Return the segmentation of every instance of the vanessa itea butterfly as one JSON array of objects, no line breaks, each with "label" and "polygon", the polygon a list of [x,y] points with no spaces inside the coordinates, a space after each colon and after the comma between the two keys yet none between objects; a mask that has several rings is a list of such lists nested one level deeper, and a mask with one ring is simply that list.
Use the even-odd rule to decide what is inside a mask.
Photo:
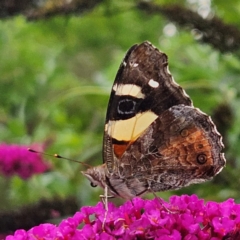
[{"label": "vanessa itea butterfly", "polygon": [[144,42],[130,48],[122,62],[113,85],[107,111],[103,143],[103,165],[94,167],[82,172],[90,181],[93,187],[97,185],[105,189],[105,196],[109,193],[114,196],[119,196],[125,199],[131,199],[136,196],[140,196],[148,192],[155,192],[180,188],[195,183],[203,182],[210,179],[221,171],[225,164],[222,139],[210,117],[193,106],[192,101],[182,88],[174,81],[168,70],[168,63],[166,54],[162,53],[149,42]]}]

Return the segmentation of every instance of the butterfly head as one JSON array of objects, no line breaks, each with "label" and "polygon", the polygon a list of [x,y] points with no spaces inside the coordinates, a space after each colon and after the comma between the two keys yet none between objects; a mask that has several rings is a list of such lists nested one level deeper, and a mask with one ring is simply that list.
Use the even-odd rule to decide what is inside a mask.
[{"label": "butterfly head", "polygon": [[103,188],[105,187],[106,183],[106,169],[105,164],[102,165],[90,168],[85,171],[81,171],[82,174],[87,177],[87,178],[90,182],[90,184],[92,187],[96,187],[99,186]]}]

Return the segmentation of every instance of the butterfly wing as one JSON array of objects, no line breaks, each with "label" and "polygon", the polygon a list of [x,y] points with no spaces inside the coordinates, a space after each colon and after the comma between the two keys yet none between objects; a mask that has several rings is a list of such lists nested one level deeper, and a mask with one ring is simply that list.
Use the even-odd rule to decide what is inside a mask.
[{"label": "butterfly wing", "polygon": [[222,137],[217,131],[215,126],[210,117],[203,113],[199,110],[190,106],[180,105],[172,107],[161,114],[135,142],[130,145],[123,155],[119,164],[119,173],[122,179],[124,179],[127,185],[132,181],[132,177],[138,181],[137,187],[131,186],[130,190],[133,194],[138,195],[137,189],[141,186],[155,192],[173,189],[177,189],[190,184],[203,182],[210,179],[221,171],[225,164],[224,154],[221,152],[223,148]]},{"label": "butterfly wing", "polygon": [[182,104],[188,106],[192,106],[192,102],[181,87],[175,83],[171,75],[168,70],[167,56],[154,47],[148,42],[143,42],[142,44],[136,45],[130,48],[122,62],[115,79],[111,93],[107,111],[103,144],[103,159],[107,166],[107,168],[110,173],[114,171],[117,165],[116,161],[120,160],[125,152],[146,130],[164,111],[175,105]]}]

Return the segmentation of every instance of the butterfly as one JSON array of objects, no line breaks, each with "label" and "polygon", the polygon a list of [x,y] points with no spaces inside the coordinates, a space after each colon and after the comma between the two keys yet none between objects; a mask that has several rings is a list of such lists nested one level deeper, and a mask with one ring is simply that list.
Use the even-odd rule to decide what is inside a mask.
[{"label": "butterfly", "polygon": [[103,142],[103,165],[92,167],[82,172],[89,180],[92,186],[99,186],[105,189],[105,197],[120,197],[127,200],[151,192],[156,192],[180,188],[195,183],[200,183],[211,179],[222,170],[225,165],[226,161],[222,152],[223,147],[222,138],[218,132],[211,118],[194,106],[190,98],[185,92],[174,80],[169,72],[167,55],[160,51],[147,41],[140,44],[136,44],[129,49],[121,64],[113,84],[107,110]]}]

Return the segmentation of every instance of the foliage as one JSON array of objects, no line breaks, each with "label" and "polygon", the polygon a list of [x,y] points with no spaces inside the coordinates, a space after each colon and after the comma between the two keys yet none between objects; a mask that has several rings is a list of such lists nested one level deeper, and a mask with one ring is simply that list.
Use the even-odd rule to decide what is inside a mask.
[{"label": "foliage", "polygon": [[[82,161],[92,165],[96,165],[102,162],[101,151],[104,120],[110,89],[119,65],[127,49],[135,43],[148,40],[168,54],[170,69],[177,82],[184,87],[193,100],[195,106],[213,116],[224,103],[231,114],[225,115],[226,111],[220,115],[229,122],[224,128],[225,136],[227,166],[220,175],[210,182],[185,188],[175,192],[175,194],[188,193],[195,193],[202,198],[222,201],[232,196],[238,203],[240,199],[238,173],[240,169],[239,158],[240,154],[239,123],[240,118],[239,101],[239,59],[234,52],[223,54],[207,45],[198,42],[188,29],[181,28],[160,15],[146,14],[139,10],[132,4],[125,2],[119,5],[117,1],[104,1],[95,8],[81,16],[58,16],[45,20],[30,22],[20,16],[0,22],[0,49],[1,53],[0,70],[1,74],[0,79],[0,141],[4,143],[29,145],[33,143],[44,143],[49,153],[58,153],[63,156]],[[75,194],[83,205],[96,203],[102,190],[91,188],[79,171],[83,169],[81,165],[63,160],[45,157],[55,169],[49,172],[36,176],[27,181],[22,180],[16,176],[8,179],[0,178],[0,190],[3,194],[0,202],[0,206],[6,209],[36,201],[42,197],[51,198],[57,195],[63,197]],[[234,9],[234,19],[230,10],[235,1],[229,0],[227,6],[224,1],[214,2],[210,9],[214,13],[229,24],[239,24],[239,8]],[[185,1],[181,1],[182,5],[191,8],[200,9],[200,1]],[[160,197],[168,198],[173,192],[158,193]],[[167,1],[169,5],[177,1]]]}]

